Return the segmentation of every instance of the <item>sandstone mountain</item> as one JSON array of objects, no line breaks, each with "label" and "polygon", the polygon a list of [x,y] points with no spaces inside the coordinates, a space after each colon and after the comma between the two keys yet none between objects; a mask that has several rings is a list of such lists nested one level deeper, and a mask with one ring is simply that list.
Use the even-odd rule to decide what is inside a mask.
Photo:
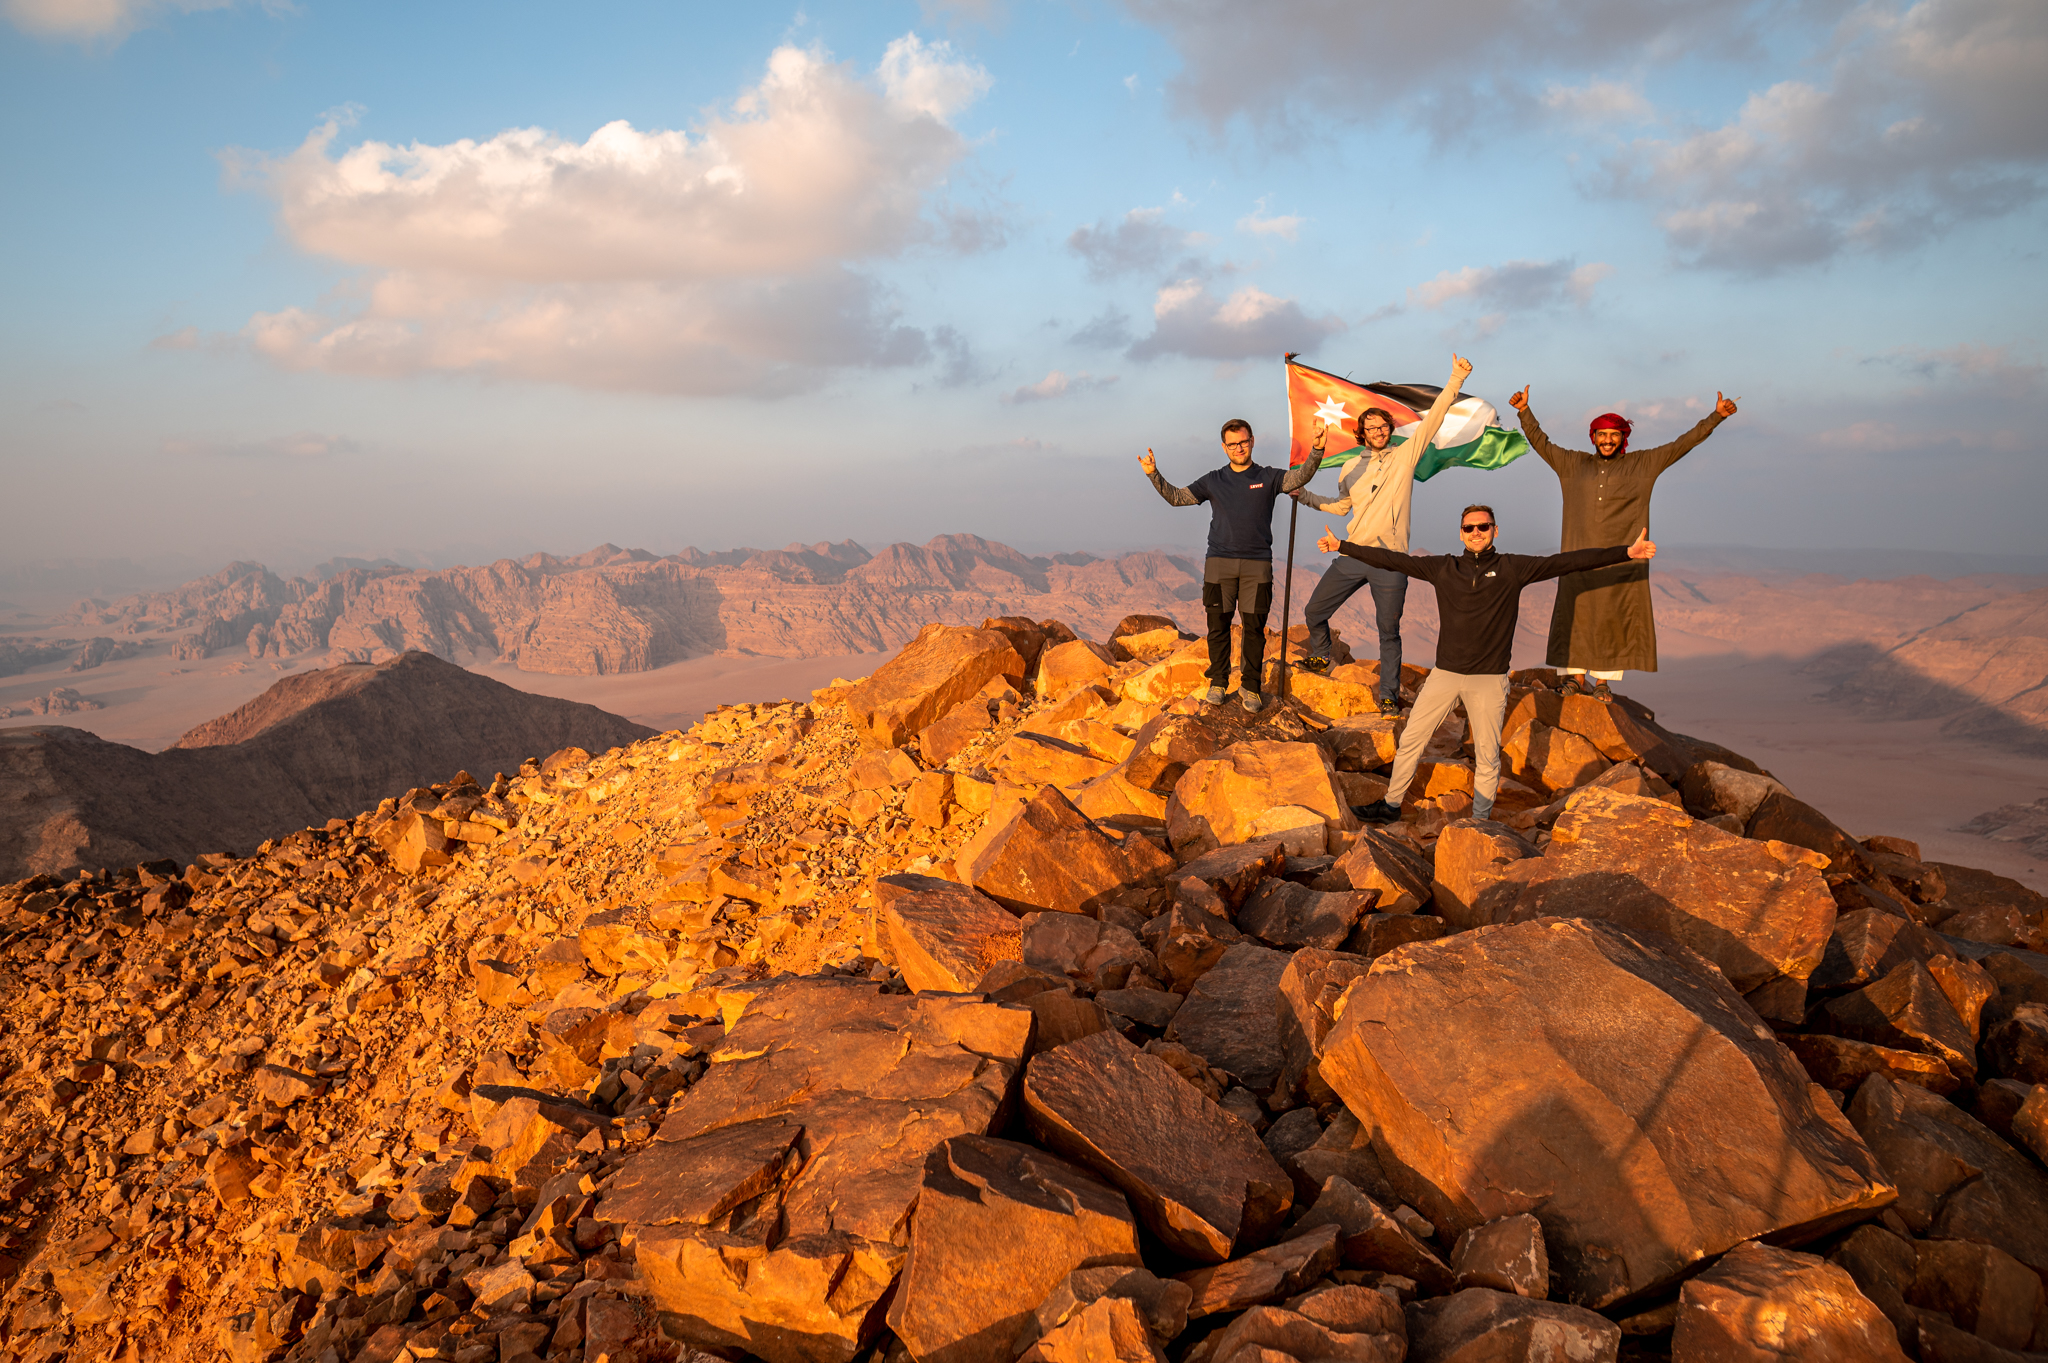
[{"label": "sandstone mountain", "polygon": [[0,877],[166,858],[188,861],[201,852],[245,853],[282,825],[306,825],[352,814],[386,795],[457,767],[486,772],[515,769],[524,758],[568,745],[615,746],[653,732],[591,706],[521,692],[424,654],[409,653],[382,664],[348,664],[287,678],[236,711],[191,731],[170,750],[155,754],[101,740],[87,731],[54,725],[0,729],[0,780],[8,793],[0,809]]},{"label": "sandstone mountain", "polygon": [[[1126,614],[1162,614],[1190,627],[1200,622],[1198,561],[1157,551],[1097,560],[1083,553],[1033,557],[971,535],[946,535],[920,545],[894,544],[873,555],[854,542],[657,556],[608,544],[569,558],[540,554],[481,567],[418,571],[387,563],[334,562],[312,577],[287,580],[247,562],[174,590],[78,605],[65,622],[95,637],[0,641],[0,676],[71,654],[79,671],[163,640],[175,660],[194,660],[221,651],[284,659],[325,652],[335,661],[383,660],[409,649],[456,661],[508,659],[527,672],[626,674],[709,653],[801,658],[896,649],[927,622],[965,623],[1002,614],[1064,619],[1085,633],[1103,635]],[[2041,655],[2043,579],[2005,574],[1865,580],[1818,573],[1729,572],[1729,555],[1678,550],[1661,557],[1652,582],[1661,637],[1669,655],[1715,651],[1809,659],[1844,698],[1886,714],[1947,713],[1952,731],[1993,741],[2048,742],[2048,664]],[[1435,601],[1425,592],[1409,598],[1403,634],[1412,660],[1431,658],[1436,636]],[[1553,586],[1541,583],[1525,597],[1517,656],[1541,656]],[[1361,595],[1336,616],[1354,639],[1371,635],[1370,600]],[[1322,564],[1305,555],[1296,566],[1296,610],[1312,590]]]},{"label": "sandstone mountain", "polygon": [[[1201,702],[1202,644],[1149,617],[1086,640],[1054,620],[930,626],[870,677],[597,753],[569,747],[484,783],[458,775],[232,856],[0,887],[8,991],[0,996],[6,1344],[20,1360],[228,1357],[236,1363],[694,1363],[701,1359],[1207,1363],[2020,1358],[2048,1341],[2048,898],[1870,830],[1857,838],[1740,754],[1671,729],[1639,705],[1564,695],[1543,669],[1514,675],[1498,821],[1470,819],[1471,755],[1455,722],[1436,736],[1400,823],[1361,829],[1351,806],[1378,796],[1403,721],[1376,713],[1371,663],[1302,676],[1258,716]],[[257,713],[222,734],[274,732]]]},{"label": "sandstone mountain", "polygon": [[2007,596],[1959,613],[1921,630],[1887,649],[1849,648],[1818,660],[1816,670],[1843,675],[1829,695],[1887,717],[1943,716],[1943,731],[2048,755],[2048,588]]}]

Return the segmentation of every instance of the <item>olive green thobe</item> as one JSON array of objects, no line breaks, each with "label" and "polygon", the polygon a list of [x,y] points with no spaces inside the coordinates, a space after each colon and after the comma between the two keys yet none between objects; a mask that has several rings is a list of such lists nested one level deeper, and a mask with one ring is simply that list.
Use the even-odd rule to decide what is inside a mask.
[{"label": "olive green thobe", "polygon": [[[1724,418],[1714,411],[1677,440],[1656,447],[1629,451],[1611,458],[1555,446],[1543,432],[1531,409],[1522,410],[1519,423],[1531,447],[1559,476],[1563,497],[1562,552],[1632,543],[1649,525],[1651,495],[1658,476],[1711,434]],[[1590,572],[1570,574],[1559,578],[1546,655],[1547,665],[1597,671],[1658,670],[1648,561],[1635,560]]]}]

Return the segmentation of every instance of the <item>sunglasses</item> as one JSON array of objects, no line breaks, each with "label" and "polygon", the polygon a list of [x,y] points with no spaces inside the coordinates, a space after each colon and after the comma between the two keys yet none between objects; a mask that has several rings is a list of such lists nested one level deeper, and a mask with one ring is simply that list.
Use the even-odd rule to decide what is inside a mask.
[{"label": "sunglasses", "polygon": [[1495,529],[1495,522],[1465,524],[1460,527],[1462,533],[1475,533],[1489,531]]}]

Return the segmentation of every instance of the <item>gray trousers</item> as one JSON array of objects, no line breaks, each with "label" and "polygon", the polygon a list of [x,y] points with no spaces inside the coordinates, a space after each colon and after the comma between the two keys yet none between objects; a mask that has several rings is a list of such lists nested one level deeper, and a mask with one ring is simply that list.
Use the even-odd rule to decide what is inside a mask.
[{"label": "gray trousers", "polygon": [[1500,778],[1500,742],[1508,689],[1508,674],[1457,674],[1437,667],[1430,672],[1418,694],[1399,741],[1385,800],[1398,808],[1411,786],[1423,751],[1441,723],[1455,705],[1462,701],[1466,712],[1475,759],[1474,817],[1490,817]]}]

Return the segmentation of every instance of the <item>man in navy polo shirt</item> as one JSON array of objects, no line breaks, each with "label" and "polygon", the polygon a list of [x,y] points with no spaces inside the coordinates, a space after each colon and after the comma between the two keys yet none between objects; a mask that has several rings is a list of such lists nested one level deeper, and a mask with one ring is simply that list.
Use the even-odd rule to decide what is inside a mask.
[{"label": "man in navy polo shirt", "polygon": [[1183,488],[1168,484],[1158,472],[1151,449],[1137,461],[1162,497],[1173,506],[1190,506],[1206,502],[1213,508],[1205,562],[1203,599],[1207,623],[1209,704],[1222,704],[1226,693],[1233,614],[1242,620],[1240,701],[1254,714],[1263,707],[1262,682],[1265,623],[1272,597],[1272,510],[1279,497],[1307,484],[1319,467],[1313,459],[1290,471],[1252,463],[1253,433],[1247,420],[1234,419],[1223,424],[1221,438],[1228,463]]}]

